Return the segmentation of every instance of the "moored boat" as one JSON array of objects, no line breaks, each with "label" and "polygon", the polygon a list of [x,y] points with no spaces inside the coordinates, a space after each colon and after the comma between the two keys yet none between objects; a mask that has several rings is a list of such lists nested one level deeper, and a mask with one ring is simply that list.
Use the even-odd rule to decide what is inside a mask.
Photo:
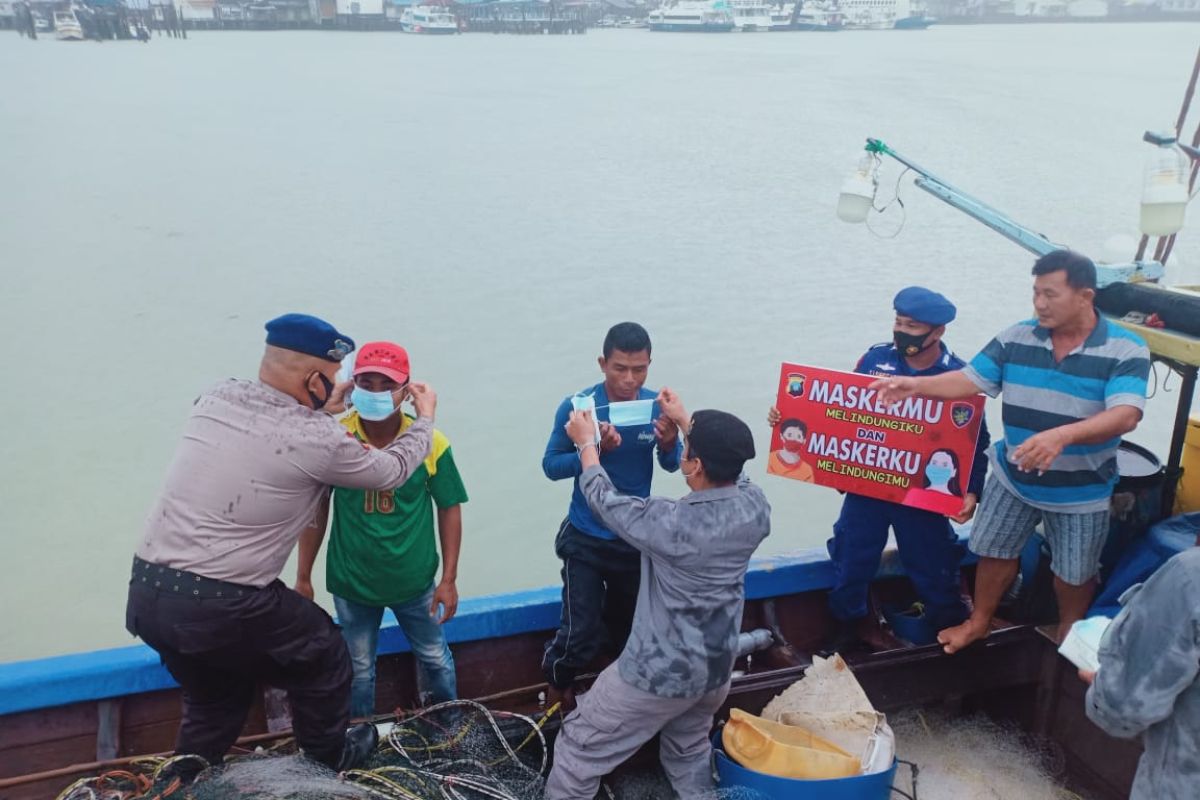
[{"label": "moored boat", "polygon": [[407,7],[402,13],[400,22],[401,30],[408,33],[425,34],[454,34],[459,32],[458,20],[448,7],[440,6],[419,5]]},{"label": "moored boat", "polygon": [[54,12],[53,19],[56,39],[64,41],[78,41],[84,39],[83,30],[74,12],[70,10]]},{"label": "moored boat", "polygon": [[680,0],[679,2],[653,10],[648,16],[648,26],[651,31],[662,32],[685,32],[712,33],[729,32],[734,29],[734,18],[728,3],[723,0]]}]

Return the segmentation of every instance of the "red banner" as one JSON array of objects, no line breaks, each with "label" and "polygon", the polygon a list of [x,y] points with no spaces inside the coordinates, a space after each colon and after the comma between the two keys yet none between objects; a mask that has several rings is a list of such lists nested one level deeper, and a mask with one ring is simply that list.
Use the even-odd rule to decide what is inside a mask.
[{"label": "red banner", "polygon": [[878,401],[877,393],[866,388],[879,377],[783,363],[776,406],[782,418],[772,435],[768,473],[950,515],[957,514],[961,509],[973,462],[984,406],[982,394],[966,400],[944,401],[917,396],[886,407]]}]

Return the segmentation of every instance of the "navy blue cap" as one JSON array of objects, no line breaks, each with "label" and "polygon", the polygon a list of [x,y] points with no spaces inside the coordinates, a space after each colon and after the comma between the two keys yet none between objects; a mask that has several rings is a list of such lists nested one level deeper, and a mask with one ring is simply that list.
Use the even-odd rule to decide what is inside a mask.
[{"label": "navy blue cap", "polygon": [[895,297],[893,305],[895,312],[923,323],[935,326],[945,325],[954,320],[956,316],[956,307],[943,295],[923,287],[913,286],[902,289]]},{"label": "navy blue cap", "polygon": [[351,338],[340,333],[330,324],[316,317],[304,314],[289,313],[266,322],[267,339],[266,344],[306,354],[334,362],[341,362],[343,358],[355,349],[355,343]]}]

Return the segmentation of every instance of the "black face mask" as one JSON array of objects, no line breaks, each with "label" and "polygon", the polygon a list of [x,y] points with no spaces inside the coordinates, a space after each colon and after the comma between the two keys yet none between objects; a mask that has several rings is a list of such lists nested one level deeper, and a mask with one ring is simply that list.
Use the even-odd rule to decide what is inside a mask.
[{"label": "black face mask", "polygon": [[926,340],[930,335],[930,333],[918,335],[908,333],[901,331],[893,331],[894,342],[899,352],[906,357],[912,357],[926,350],[933,343],[925,344]]},{"label": "black face mask", "polygon": [[[314,410],[320,410],[326,405],[335,385],[322,372],[316,371],[309,375],[306,381],[306,388]],[[319,378],[324,388],[325,398],[318,398],[316,394],[307,388],[308,382],[314,373]]]}]

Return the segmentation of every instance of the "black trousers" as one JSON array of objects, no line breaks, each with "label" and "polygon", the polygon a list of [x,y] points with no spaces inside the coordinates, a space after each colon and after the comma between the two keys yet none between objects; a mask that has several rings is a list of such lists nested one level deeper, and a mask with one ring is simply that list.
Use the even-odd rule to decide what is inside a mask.
[{"label": "black trousers", "polygon": [[277,580],[263,589],[248,590],[240,597],[198,598],[174,591],[170,579],[158,588],[135,575],[129,587],[126,628],[155,650],[183,690],[183,719],[176,742],[176,753],[198,754],[213,764],[220,763],[242,729],[259,682],[286,690],[291,703],[296,741],[309,757],[335,768],[342,754],[350,708],[351,662],[341,632],[327,613]]},{"label": "black trousers", "polygon": [[556,553],[563,562],[561,573],[563,582],[561,621],[555,636],[546,646],[541,667],[550,686],[561,689],[571,685],[575,679],[600,653],[607,643],[617,654],[623,648],[630,632],[638,594],[641,569],[641,557],[637,550],[620,540],[603,540],[580,531],[565,520],[555,540]]}]

